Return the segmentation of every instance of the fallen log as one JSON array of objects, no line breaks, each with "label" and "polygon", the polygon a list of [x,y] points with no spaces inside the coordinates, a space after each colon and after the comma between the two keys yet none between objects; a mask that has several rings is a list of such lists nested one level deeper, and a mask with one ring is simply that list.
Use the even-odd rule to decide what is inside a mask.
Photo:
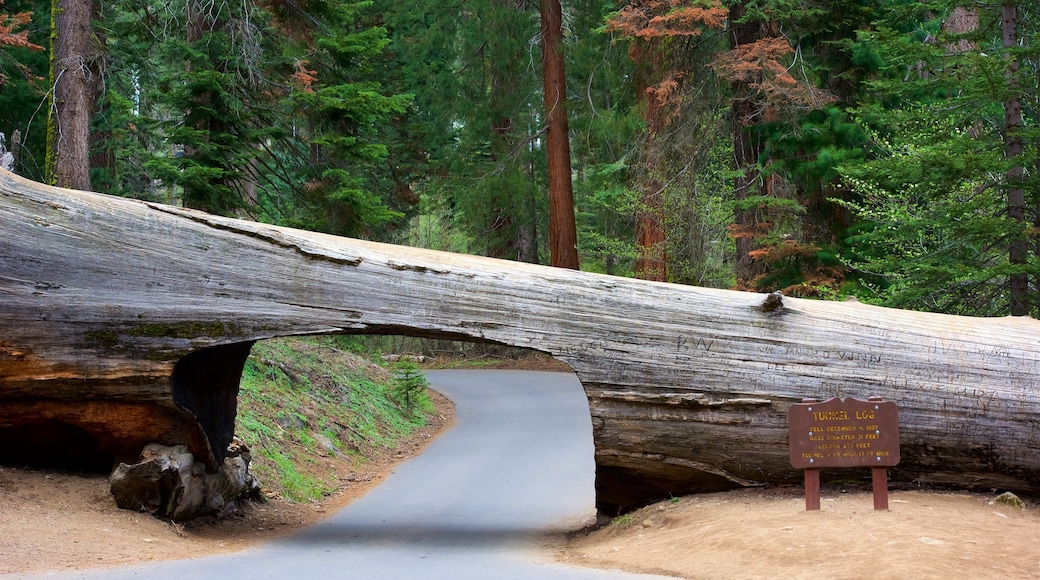
[{"label": "fallen log", "polygon": [[49,187],[0,172],[0,448],[28,453],[111,458],[135,456],[146,443],[183,444],[208,465],[218,465],[233,434],[239,376],[252,342],[278,336],[316,334],[393,334],[494,342],[545,351],[570,364],[584,385],[592,413],[599,506],[610,511],[674,494],[801,480],[789,463],[787,408],[805,397],[879,396],[899,404],[902,462],[890,472],[894,481],[1040,493],[1040,322],[1027,318],[978,319],[888,309],[851,302],[815,301],[650,282],[355,240],[231,219],[163,205]]}]

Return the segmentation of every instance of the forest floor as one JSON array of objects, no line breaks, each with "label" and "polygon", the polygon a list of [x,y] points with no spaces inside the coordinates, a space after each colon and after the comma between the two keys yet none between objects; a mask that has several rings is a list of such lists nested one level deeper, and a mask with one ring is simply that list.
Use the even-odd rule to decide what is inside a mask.
[{"label": "forest floor", "polygon": [[[1040,579],[1040,506],[1032,502],[1025,510],[990,503],[991,495],[898,490],[890,495],[890,511],[874,512],[870,490],[824,487],[821,511],[805,512],[801,487],[755,489],[675,498],[619,517],[601,528],[546,539],[547,551],[558,560],[575,565],[612,568],[699,579],[776,578],[942,578]],[[437,410],[431,423],[399,446],[360,465],[343,462],[335,467],[340,490],[318,501],[297,504],[277,498],[245,506],[242,513],[219,522],[207,520],[176,524],[117,508],[108,490],[108,477],[5,467],[0,468],[0,575],[104,567],[239,551],[274,539],[325,519],[379,483],[403,461],[421,452],[436,436],[454,423],[451,402],[435,395]]]}]

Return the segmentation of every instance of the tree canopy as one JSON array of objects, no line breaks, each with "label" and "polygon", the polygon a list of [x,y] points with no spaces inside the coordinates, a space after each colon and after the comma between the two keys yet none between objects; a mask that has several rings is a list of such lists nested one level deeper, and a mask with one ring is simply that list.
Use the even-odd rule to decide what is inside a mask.
[{"label": "tree canopy", "polygon": [[[405,4],[383,0],[317,0],[213,4],[190,0],[168,2],[6,0],[0,11],[0,132],[18,136],[17,172],[42,180],[67,160],[71,124],[83,125],[81,162],[88,166],[90,189],[321,231],[546,264],[560,218],[576,224],[578,261],[583,269],[683,283],[835,299],[849,297],[889,306],[977,315],[1040,315],[1040,58],[1036,34],[1040,11],[1035,3],[883,0],[660,0],[606,1],[426,0]],[[62,65],[72,58],[98,93],[84,122],[60,116],[69,103]],[[75,14],[91,33],[83,52],[54,59],[74,24],[58,19],[50,43],[51,14]],[[568,171],[573,185],[573,210],[549,201]],[[571,169],[550,169],[549,154],[566,146]],[[543,49],[563,57],[550,80]],[[550,130],[568,124],[562,143]],[[558,7],[559,24],[543,25]]]}]

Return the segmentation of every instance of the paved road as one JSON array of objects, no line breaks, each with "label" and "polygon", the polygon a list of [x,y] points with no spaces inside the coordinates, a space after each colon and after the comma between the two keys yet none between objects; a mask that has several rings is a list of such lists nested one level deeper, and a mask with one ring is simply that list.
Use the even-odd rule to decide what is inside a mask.
[{"label": "paved road", "polygon": [[287,539],[238,554],[91,572],[49,575],[60,578],[206,578],[221,579],[304,578],[311,580],[328,578],[617,580],[653,577],[562,566],[550,561],[540,547],[539,535],[547,531],[573,529],[594,518],[594,468],[591,426],[586,400],[577,379],[571,374],[510,371],[436,371],[428,373],[430,383],[456,403],[458,425],[435,441],[423,454],[399,467],[384,483],[327,521]]}]

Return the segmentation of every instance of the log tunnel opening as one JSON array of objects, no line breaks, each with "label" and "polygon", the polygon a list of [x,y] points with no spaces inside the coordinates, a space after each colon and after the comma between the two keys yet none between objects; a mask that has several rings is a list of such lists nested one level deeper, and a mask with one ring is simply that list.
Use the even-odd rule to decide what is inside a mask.
[{"label": "log tunnel opening", "polygon": [[[191,412],[204,430],[217,465],[223,460],[228,445],[235,434],[238,394],[243,370],[254,342],[242,342],[211,347],[192,352],[181,359],[175,366],[172,379],[175,400],[182,408]],[[597,459],[595,470],[596,509],[602,514],[617,515],[669,497],[698,492],[719,491],[741,487],[729,479],[674,465],[660,465],[656,478],[642,470],[621,465],[605,465]],[[507,363],[507,367],[576,373],[568,363],[544,351],[514,346],[447,333],[426,334],[407,332],[412,329],[394,327],[374,329],[362,334],[339,334],[344,337],[358,337],[369,341],[370,350],[431,356],[446,355],[464,359],[484,359],[517,360],[539,354],[543,359],[531,369],[530,358],[525,362]],[[594,439],[597,420],[587,393],[583,392],[589,405],[589,413],[593,420],[592,435]]]},{"label": "log tunnel opening", "polygon": [[[194,413],[209,437],[214,453],[223,451],[234,434],[237,397],[244,366],[254,342],[224,345],[200,350],[187,355],[177,363],[173,376],[174,395],[178,404]],[[568,363],[544,351],[449,334],[402,334],[405,329],[396,328],[380,328],[380,332],[359,334],[338,334],[343,337],[356,337],[375,342],[370,344],[370,351],[392,352],[429,356],[445,356],[464,359],[498,359],[501,363],[496,368],[576,373]],[[600,504],[597,499],[597,509],[606,512],[614,512],[622,508],[638,507],[649,502],[636,500],[638,505],[629,502]],[[600,496],[600,475],[597,469],[596,497]],[[593,438],[591,430],[588,437]]]},{"label": "log tunnel opening", "polygon": [[45,418],[0,428],[0,465],[23,466],[42,469],[57,469],[107,474],[111,469],[116,456],[113,450],[106,448],[103,442],[82,427],[63,421]]},{"label": "log tunnel opening", "polygon": [[171,385],[174,402],[192,414],[205,433],[214,463],[211,467],[222,464],[234,435],[238,393],[244,366],[254,342],[248,341],[205,348],[189,353],[175,364],[171,378]]}]

